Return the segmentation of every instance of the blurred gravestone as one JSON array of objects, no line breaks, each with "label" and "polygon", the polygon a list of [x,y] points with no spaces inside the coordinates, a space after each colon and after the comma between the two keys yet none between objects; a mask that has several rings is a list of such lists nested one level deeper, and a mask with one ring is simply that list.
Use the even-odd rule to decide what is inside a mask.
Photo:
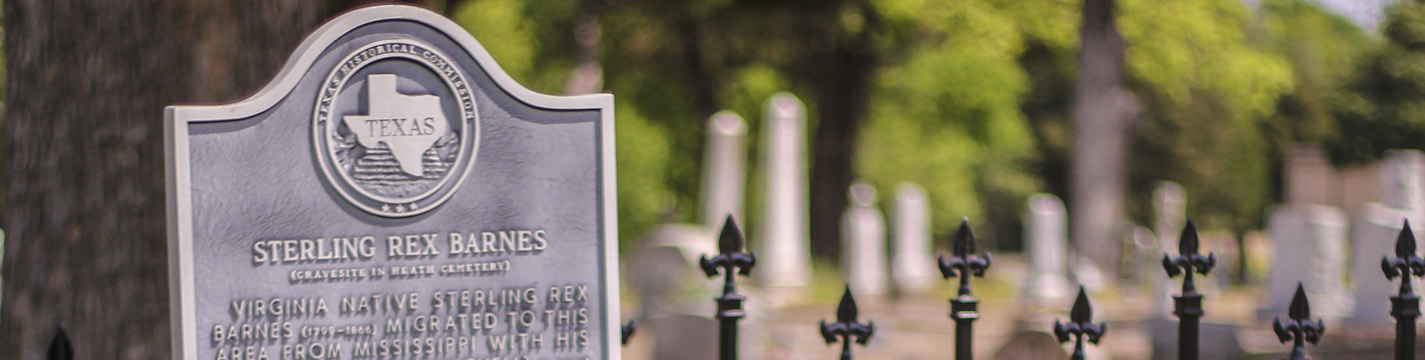
[{"label": "blurred gravestone", "polygon": [[1222,231],[1204,231],[1200,233],[1201,252],[1205,253],[1210,252],[1216,256],[1217,262],[1209,276],[1203,276],[1207,281],[1202,283],[1206,289],[1200,289],[1202,293],[1215,295],[1225,284],[1229,284],[1233,281],[1232,277],[1240,271],[1241,251],[1238,238],[1230,232]]},{"label": "blurred gravestone", "polygon": [[702,208],[702,224],[713,231],[719,230],[729,215],[742,222],[743,198],[745,182],[745,142],[747,126],[741,117],[730,111],[723,111],[713,115],[709,120],[707,126],[707,140],[703,173]]},{"label": "blurred gravestone", "polygon": [[1135,224],[1131,224],[1125,236],[1126,247],[1132,250],[1132,265],[1126,268],[1132,274],[1125,274],[1131,285],[1140,286],[1150,292],[1160,286],[1160,282],[1165,281],[1160,273],[1162,269],[1161,260],[1164,254],[1158,248],[1156,235],[1149,228]]},{"label": "blurred gravestone", "polygon": [[1071,290],[1066,275],[1068,271],[1067,260],[1067,220],[1063,203],[1055,195],[1042,193],[1030,196],[1026,210],[1025,233],[1027,254],[1029,258],[1030,271],[1023,287],[1022,293],[1031,309],[1056,308],[1068,299]]},{"label": "blurred gravestone", "polygon": [[704,316],[685,314],[650,319],[644,325],[656,343],[652,355],[652,359],[662,360],[666,359],[709,360],[718,359],[718,348],[719,324],[717,320]]},{"label": "blurred gravestone", "polygon": [[760,261],[754,274],[760,286],[767,290],[770,302],[775,306],[802,294],[811,277],[808,231],[808,189],[806,159],[806,110],[800,100],[788,93],[778,93],[768,100],[765,106],[762,161],[765,186],[763,191],[762,220],[758,225],[758,237],[749,240],[758,245]]},{"label": "blurred gravestone", "polygon": [[716,240],[699,226],[664,225],[654,229],[643,239],[641,248],[633,256],[630,277],[641,301],[640,317],[646,319],[681,314],[711,314],[714,305],[708,300],[717,295],[715,286],[696,265],[697,256],[710,253],[699,243],[706,242],[711,243]]},{"label": "blurred gravestone", "polygon": [[[1354,287],[1355,308],[1352,315],[1352,320],[1368,322],[1388,322],[1393,321],[1390,315],[1390,301],[1388,297],[1396,292],[1398,280],[1389,280],[1384,277],[1380,265],[1380,260],[1384,257],[1394,255],[1395,241],[1406,219],[1411,215],[1399,209],[1390,208],[1378,203],[1367,203],[1360,219],[1356,219],[1352,232],[1352,258],[1351,271]],[[1418,278],[1411,277],[1410,281],[1418,285]]]},{"label": "blurred gravestone", "polygon": [[654,338],[653,359],[709,359],[716,354],[718,323],[707,316],[714,313],[712,298],[717,297],[718,283],[707,280],[706,275],[695,265],[697,256],[716,252],[703,246],[715,242],[714,237],[700,226],[665,225],[654,229],[641,241],[643,245],[633,258],[633,268],[630,276],[639,295],[641,309],[638,322]]},{"label": "blurred gravestone", "polygon": [[1381,202],[1387,207],[1401,210],[1407,213],[1412,223],[1420,223],[1425,222],[1425,178],[1425,154],[1418,150],[1391,150],[1386,152],[1381,171]]},{"label": "blurred gravestone", "polygon": [[[1352,259],[1351,272],[1356,304],[1352,320],[1371,322],[1388,322],[1392,320],[1389,314],[1390,305],[1387,297],[1397,289],[1396,281],[1387,280],[1382,274],[1379,264],[1381,258],[1394,253],[1395,240],[1405,221],[1409,220],[1414,228],[1424,223],[1425,199],[1425,155],[1417,150],[1389,150],[1380,169],[1380,180],[1381,186],[1380,203],[1366,203],[1352,230]],[[1417,285],[1421,284],[1418,278],[1410,277],[1410,281]]]},{"label": "blurred gravestone", "polygon": [[[1186,192],[1179,184],[1168,181],[1160,181],[1153,193],[1154,223],[1154,232],[1157,236],[1157,251],[1159,259],[1165,254],[1178,254],[1178,241],[1183,230],[1186,219],[1185,211],[1186,201]],[[1153,299],[1151,313],[1159,317],[1165,317],[1171,315],[1172,301],[1171,297],[1175,292],[1172,285],[1174,282],[1165,280],[1159,276],[1149,277]]]},{"label": "blurred gravestone", "polygon": [[903,183],[897,190],[892,216],[894,226],[891,232],[893,239],[892,245],[893,253],[891,264],[892,278],[898,292],[911,293],[923,293],[931,288],[938,276],[931,252],[929,214],[930,208],[923,188],[913,183]]},{"label": "blurred gravestone", "polygon": [[1268,228],[1276,251],[1266,286],[1269,300],[1267,306],[1259,311],[1259,315],[1269,317],[1286,312],[1298,282],[1303,284],[1311,301],[1312,313],[1328,317],[1338,317],[1351,313],[1353,299],[1344,287],[1344,269],[1346,265],[1346,215],[1338,209],[1324,205],[1288,204],[1272,210],[1268,220]]},{"label": "blurred gravestone", "polygon": [[859,182],[852,185],[849,192],[851,202],[843,217],[843,267],[844,277],[854,294],[872,299],[876,297],[886,295],[889,289],[888,283],[886,255],[886,235],[883,215],[876,207],[876,191],[871,185]]}]

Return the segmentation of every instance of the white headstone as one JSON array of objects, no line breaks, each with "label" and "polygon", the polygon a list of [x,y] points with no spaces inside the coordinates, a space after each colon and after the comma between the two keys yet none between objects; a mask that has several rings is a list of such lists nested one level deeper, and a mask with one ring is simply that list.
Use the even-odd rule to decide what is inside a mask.
[{"label": "white headstone", "polygon": [[854,294],[872,297],[885,295],[889,291],[885,250],[886,238],[883,214],[876,207],[876,191],[871,185],[857,182],[850,187],[850,205],[843,216],[842,241],[843,239],[842,260],[844,276]]},{"label": "white headstone", "polygon": [[1386,207],[1406,211],[1410,216],[1413,224],[1420,224],[1425,213],[1425,181],[1421,180],[1425,173],[1425,154],[1417,150],[1391,150],[1386,152],[1381,171],[1381,201]]},{"label": "white headstone", "polygon": [[[701,226],[677,225],[663,225],[653,229],[644,237],[631,265],[632,269],[629,274],[640,301],[637,323],[640,338],[647,331],[654,339],[653,358],[674,358],[668,355],[697,350],[716,349],[716,321],[708,317],[715,312],[714,303],[708,300],[720,295],[721,281],[709,281],[697,264],[698,256],[706,254],[716,254],[716,249],[708,247],[715,242],[714,236]],[[675,358],[698,359],[712,359],[711,355],[699,353]]]},{"label": "white headstone", "polygon": [[1032,303],[1055,302],[1066,299],[1072,295],[1072,288],[1066,277],[1068,271],[1067,260],[1067,227],[1066,212],[1063,202],[1052,194],[1040,193],[1031,195],[1028,202],[1025,219],[1026,251],[1029,257],[1031,270],[1024,286],[1024,293]]},{"label": "white headstone", "polygon": [[697,264],[700,255],[715,255],[717,250],[706,245],[715,243],[715,237],[700,226],[680,225],[662,225],[651,230],[644,237],[631,265],[630,279],[641,300],[639,317],[648,318],[682,314],[710,314],[714,309],[714,305],[706,299],[720,295],[721,286],[719,282],[709,281]]},{"label": "white headstone", "polygon": [[[1182,186],[1174,182],[1166,181],[1159,181],[1153,194],[1154,220],[1154,232],[1157,236],[1156,256],[1160,259],[1163,255],[1178,256],[1178,241],[1184,228],[1186,219],[1186,193]],[[1154,276],[1150,277],[1152,294],[1156,298],[1152,303],[1152,313],[1159,316],[1171,316],[1172,300],[1171,296],[1178,292],[1175,288],[1176,281],[1169,281],[1163,278],[1162,268],[1160,264]],[[1198,283],[1205,281],[1202,277],[1196,277]]]},{"label": "white headstone", "polygon": [[1185,224],[1186,192],[1179,184],[1168,181],[1160,181],[1153,195],[1153,202],[1155,213],[1154,233],[1158,236],[1159,247],[1161,251],[1172,254],[1177,252],[1177,243]]},{"label": "white headstone", "polygon": [[923,293],[932,287],[939,276],[931,252],[930,229],[930,210],[925,191],[919,185],[912,183],[903,183],[898,188],[892,214],[893,228],[891,232],[893,237],[892,278],[897,289],[902,292],[911,293]]},{"label": "white headstone", "polygon": [[[1405,221],[1409,220],[1414,227],[1425,222],[1425,181],[1421,181],[1425,173],[1425,154],[1417,150],[1391,150],[1386,152],[1380,171],[1381,191],[1381,203],[1367,203],[1352,228],[1352,261],[1351,270],[1356,306],[1352,319],[1360,321],[1391,321],[1388,296],[1395,293],[1397,289],[1396,281],[1387,280],[1378,265],[1383,256],[1393,256],[1395,241]],[[1420,280],[1412,278],[1417,286]]]},{"label": "white headstone", "polygon": [[1272,210],[1268,220],[1268,230],[1275,244],[1276,253],[1273,258],[1267,285],[1270,301],[1263,314],[1268,317],[1286,313],[1298,282],[1302,282],[1310,300],[1312,313],[1328,317],[1336,317],[1351,314],[1354,301],[1343,285],[1346,262],[1346,235],[1347,217],[1343,211],[1326,205],[1288,204]]},{"label": "white headstone", "polygon": [[1387,280],[1380,266],[1381,259],[1386,256],[1394,256],[1395,241],[1409,213],[1403,210],[1391,208],[1379,203],[1367,203],[1352,229],[1352,258],[1351,271],[1356,305],[1352,318],[1361,321],[1391,321],[1389,296],[1395,294],[1398,288],[1398,280]]},{"label": "white headstone", "polygon": [[720,230],[728,215],[732,215],[735,219],[742,219],[745,178],[745,139],[747,132],[747,127],[743,119],[732,111],[722,111],[713,115],[709,120],[707,126],[707,140],[703,170],[702,199],[703,210],[702,217],[702,224],[715,232]]},{"label": "white headstone", "polygon": [[1147,227],[1136,224],[1131,224],[1128,231],[1124,235],[1124,241],[1132,249],[1133,273],[1128,275],[1128,279],[1134,284],[1142,285],[1146,284],[1148,289],[1154,289],[1163,278],[1161,260],[1163,254],[1159,251],[1157,237],[1152,230]]},{"label": "white headstone", "polygon": [[796,289],[807,285],[811,275],[808,232],[808,195],[805,136],[805,106],[794,96],[787,93],[779,93],[770,98],[766,105],[763,157],[765,180],[762,220],[758,227],[759,236],[754,240],[760,245],[758,267],[754,273],[761,286],[774,293],[780,288],[796,293],[802,293]]}]

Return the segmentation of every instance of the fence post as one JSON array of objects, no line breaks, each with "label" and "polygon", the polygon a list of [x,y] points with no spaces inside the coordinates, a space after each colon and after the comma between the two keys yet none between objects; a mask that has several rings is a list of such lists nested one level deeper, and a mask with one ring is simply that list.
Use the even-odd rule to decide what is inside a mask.
[{"label": "fence post", "polygon": [[853,341],[864,346],[870,339],[874,332],[874,324],[869,321],[865,325],[856,322],[858,309],[848,284],[838,306],[837,313],[837,319],[835,323],[829,324],[823,319],[820,324],[820,331],[825,341],[830,345],[840,340],[842,345],[841,360],[852,360],[851,345]]},{"label": "fence post", "polygon": [[47,360],[74,360],[74,351],[68,335],[63,324],[61,322],[57,327],[56,332],[49,345],[46,357]]},{"label": "fence post", "polygon": [[992,261],[988,251],[979,257],[972,254],[975,250],[975,237],[966,217],[962,218],[962,222],[954,237],[952,246],[954,254],[948,258],[942,254],[937,261],[943,278],[959,277],[958,295],[950,299],[951,309],[950,316],[956,323],[955,360],[972,360],[973,322],[980,317],[977,310],[978,300],[971,295],[970,276],[982,277]]},{"label": "fence post", "polygon": [[737,360],[737,321],[746,315],[741,307],[745,296],[736,293],[734,273],[748,276],[755,263],[755,254],[751,252],[743,253],[743,236],[732,215],[728,215],[719,237],[719,254],[711,258],[704,255],[700,257],[700,266],[709,278],[718,275],[720,266],[724,279],[723,293],[720,298],[716,298],[717,308],[716,318],[720,320],[719,358],[723,360]]},{"label": "fence post", "polygon": [[1193,223],[1189,218],[1179,240],[1179,256],[1173,258],[1165,253],[1162,264],[1170,278],[1181,274],[1184,278],[1181,294],[1174,297],[1174,315],[1180,318],[1179,335],[1179,360],[1196,360],[1199,356],[1199,320],[1205,313],[1202,307],[1203,296],[1196,291],[1192,273],[1207,275],[1215,265],[1215,255],[1211,252],[1205,257],[1198,254],[1199,242],[1198,235]]},{"label": "fence post", "polygon": [[1074,340],[1075,346],[1070,358],[1072,360],[1081,360],[1085,359],[1084,348],[1085,337],[1091,344],[1098,344],[1102,336],[1107,331],[1106,323],[1092,324],[1092,309],[1084,288],[1080,286],[1078,294],[1070,312],[1070,323],[1062,324],[1056,319],[1053,327],[1053,331],[1058,340],[1062,343]]},{"label": "fence post", "polygon": [[1425,274],[1425,260],[1416,254],[1416,241],[1407,219],[1398,236],[1395,248],[1395,257],[1386,256],[1382,258],[1381,267],[1388,280],[1397,277],[1401,277],[1401,283],[1398,294],[1390,297],[1392,308],[1390,313],[1397,321],[1396,331],[1395,356],[1396,360],[1415,359],[1416,319],[1421,315],[1420,308],[1420,298],[1412,292],[1411,277],[1420,277]]},{"label": "fence post", "polygon": [[1290,356],[1290,360],[1307,360],[1304,342],[1317,343],[1325,330],[1323,322],[1319,319],[1315,322],[1310,321],[1310,313],[1308,299],[1300,282],[1288,309],[1288,320],[1282,321],[1279,317],[1273,320],[1273,328],[1280,341],[1284,343],[1289,340],[1293,341],[1293,348]]}]

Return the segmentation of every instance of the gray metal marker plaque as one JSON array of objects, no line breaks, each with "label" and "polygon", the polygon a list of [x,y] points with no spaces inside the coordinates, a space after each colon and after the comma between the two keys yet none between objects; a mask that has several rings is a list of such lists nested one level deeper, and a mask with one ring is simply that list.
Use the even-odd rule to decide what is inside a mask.
[{"label": "gray metal marker plaque", "polygon": [[619,359],[619,342],[612,95],[603,94],[571,97],[545,96],[526,89],[505,74],[473,37],[453,22],[421,8],[391,5],[358,9],[333,20],[309,35],[272,83],[248,99],[223,106],[169,106],[165,112],[172,313],[175,357],[190,359]]}]

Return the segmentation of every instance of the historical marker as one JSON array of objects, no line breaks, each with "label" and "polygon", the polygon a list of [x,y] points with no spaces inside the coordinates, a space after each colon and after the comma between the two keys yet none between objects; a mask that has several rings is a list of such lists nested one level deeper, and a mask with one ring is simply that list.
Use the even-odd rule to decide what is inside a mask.
[{"label": "historical marker", "polygon": [[272,83],[248,99],[229,105],[167,107],[166,144],[174,354],[184,359],[619,359],[619,342],[612,95],[562,97],[537,94],[510,79],[471,35],[441,15],[415,7],[391,5],[362,8],[334,19],[307,37]]}]

